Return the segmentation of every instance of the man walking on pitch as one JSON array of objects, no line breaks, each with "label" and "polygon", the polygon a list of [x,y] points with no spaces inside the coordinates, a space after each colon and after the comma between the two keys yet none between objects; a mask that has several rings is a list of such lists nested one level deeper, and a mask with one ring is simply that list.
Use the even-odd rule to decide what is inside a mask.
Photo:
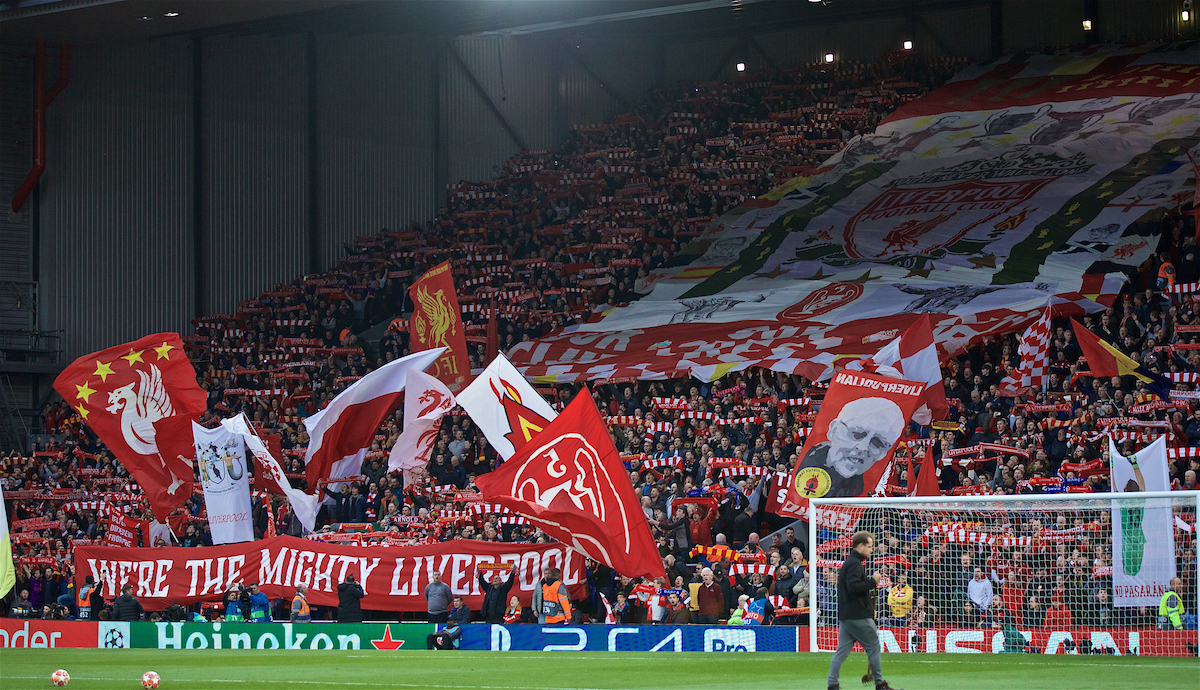
[{"label": "man walking on pitch", "polygon": [[[877,571],[868,577],[864,562],[873,552],[874,539],[872,533],[861,531],[852,535],[851,550],[839,570],[837,584],[837,596],[839,627],[838,647],[831,661],[828,683],[829,690],[839,690],[839,675],[841,667],[856,642],[860,643],[868,655],[869,667],[875,682],[876,690],[895,690],[882,677],[879,640],[874,618],[874,597],[881,574]],[[868,682],[868,677],[864,676],[863,682]]]}]

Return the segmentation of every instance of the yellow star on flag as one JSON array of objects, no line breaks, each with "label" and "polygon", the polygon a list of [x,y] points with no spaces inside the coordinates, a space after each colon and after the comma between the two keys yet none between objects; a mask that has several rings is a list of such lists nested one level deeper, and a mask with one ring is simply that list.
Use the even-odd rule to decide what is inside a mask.
[{"label": "yellow star on flag", "polygon": [[88,420],[89,411],[81,405],[77,408],[76,408],[83,420]]},{"label": "yellow star on flag", "polygon": [[132,367],[135,362],[145,362],[142,358],[143,350],[139,351],[132,351],[128,354],[122,357],[122,359],[125,359],[129,364]]},{"label": "yellow star on flag", "polygon": [[157,354],[159,360],[164,359],[169,359],[169,354],[170,350],[175,349],[170,345],[168,343],[164,342],[161,346],[153,348]]},{"label": "yellow star on flag", "polygon": [[82,399],[86,402],[90,402],[90,395],[96,392],[95,390],[90,388],[89,384],[85,381],[83,385],[76,384],[77,392],[77,398]]},{"label": "yellow star on flag", "polygon": [[96,370],[93,374],[101,377],[102,381],[106,383],[107,377],[108,375],[115,374],[109,363],[101,362],[97,360],[96,364],[97,364]]}]

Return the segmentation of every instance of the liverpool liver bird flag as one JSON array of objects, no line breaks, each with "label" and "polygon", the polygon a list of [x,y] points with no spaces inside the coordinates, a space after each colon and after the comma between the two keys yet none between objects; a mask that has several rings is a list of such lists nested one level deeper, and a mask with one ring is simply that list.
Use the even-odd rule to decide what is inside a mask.
[{"label": "liverpool liver bird flag", "polygon": [[427,350],[442,347],[448,348],[428,371],[456,394],[463,388],[470,373],[465,334],[449,262],[444,262],[429,270],[410,287],[410,294],[414,307],[409,330],[411,346],[414,351]]},{"label": "liverpool liver bird flag", "polygon": [[193,366],[187,357],[180,337],[174,333],[160,333],[81,357],[68,366],[55,380],[54,387],[96,433],[141,486],[157,519],[163,523],[172,511],[190,497],[193,477],[191,458],[163,457],[159,450],[154,422],[178,415],[194,420],[205,410],[207,396],[197,383]]}]

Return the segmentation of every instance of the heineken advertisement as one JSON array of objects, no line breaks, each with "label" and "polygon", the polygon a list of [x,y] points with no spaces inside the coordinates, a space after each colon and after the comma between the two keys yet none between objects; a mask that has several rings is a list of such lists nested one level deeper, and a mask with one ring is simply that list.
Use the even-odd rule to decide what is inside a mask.
[{"label": "heineken advertisement", "polygon": [[392,651],[399,649],[426,649],[426,636],[435,632],[435,625],[423,623],[364,624],[282,623],[127,623],[103,622],[99,624],[97,646],[104,648],[167,649],[292,649],[315,650],[369,650]]}]

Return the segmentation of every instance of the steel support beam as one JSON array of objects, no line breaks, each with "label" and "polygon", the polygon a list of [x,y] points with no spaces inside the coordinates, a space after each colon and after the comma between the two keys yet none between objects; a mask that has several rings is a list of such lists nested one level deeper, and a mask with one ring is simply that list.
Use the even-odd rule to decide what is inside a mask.
[{"label": "steel support beam", "polygon": [[465,76],[505,131],[521,150],[525,150],[529,148],[514,127],[503,114],[456,49],[453,45],[448,45],[447,49],[450,56],[463,72]]}]

